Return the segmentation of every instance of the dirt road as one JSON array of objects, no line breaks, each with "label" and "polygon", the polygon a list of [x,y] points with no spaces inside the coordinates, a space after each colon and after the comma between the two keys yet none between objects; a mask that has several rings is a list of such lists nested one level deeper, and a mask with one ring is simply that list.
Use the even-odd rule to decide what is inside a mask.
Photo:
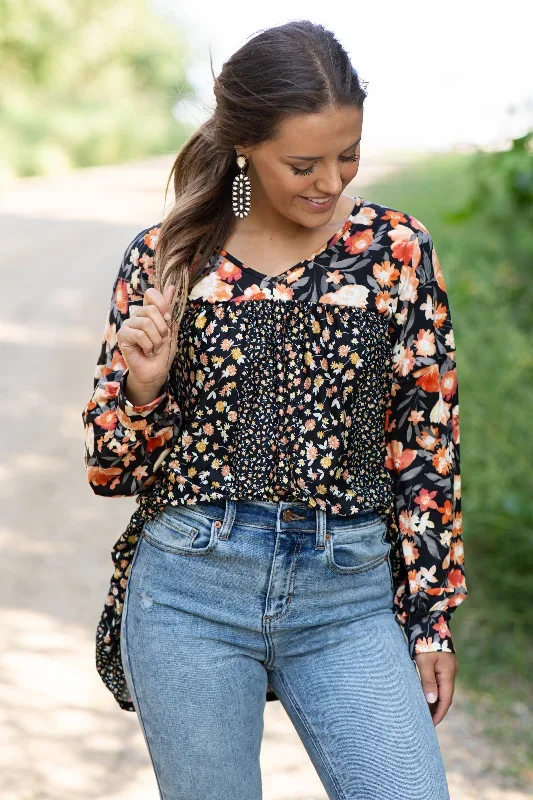
[{"label": "dirt road", "polygon": [[[11,800],[158,800],[155,780],[136,715],[122,711],[101,682],[94,667],[94,632],[106,596],[111,570],[110,549],[136,506],[131,498],[98,498],[88,488],[82,461],[82,409],[92,393],[92,377],[114,278],[122,253],[136,232],[162,219],[164,187],[173,159],[158,158],[142,163],[77,171],[59,179],[28,179],[13,183],[4,194],[1,241],[2,311],[0,316],[2,424],[0,472],[1,621],[0,626],[0,797]],[[533,795],[505,788],[491,768],[502,758],[497,748],[484,740],[462,707],[463,695],[457,690],[452,708],[437,730],[446,764],[453,800],[522,800]],[[326,800],[325,793],[301,743],[280,703],[267,703],[262,758],[265,800]],[[370,157],[362,166],[352,194],[364,194],[364,187],[381,173],[401,167],[404,159]]]}]

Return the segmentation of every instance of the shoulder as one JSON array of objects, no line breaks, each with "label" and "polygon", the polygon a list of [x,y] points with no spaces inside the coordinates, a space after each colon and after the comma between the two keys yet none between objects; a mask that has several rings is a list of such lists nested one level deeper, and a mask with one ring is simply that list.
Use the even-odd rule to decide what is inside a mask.
[{"label": "shoulder", "polygon": [[372,228],[374,242],[390,250],[391,258],[406,266],[416,269],[421,263],[425,255],[432,256],[433,241],[429,230],[421,220],[407,211],[372,201],[364,199],[355,221],[367,222]]},{"label": "shoulder", "polygon": [[383,228],[390,231],[399,228],[402,230],[407,229],[412,233],[420,234],[420,239],[430,237],[430,232],[424,223],[414,215],[405,210],[403,210],[386,205],[364,198],[357,216],[366,217],[370,223],[374,223],[376,228]]},{"label": "shoulder", "polygon": [[154,253],[157,243],[162,222],[158,222],[148,227],[144,228],[135,235],[126,248],[125,255],[130,255],[133,251],[137,250],[141,253],[148,252]]},{"label": "shoulder", "polygon": [[153,284],[154,259],[159,233],[162,223],[158,222],[137,232],[127,245],[124,252],[116,281],[122,280],[132,284],[142,292]]}]

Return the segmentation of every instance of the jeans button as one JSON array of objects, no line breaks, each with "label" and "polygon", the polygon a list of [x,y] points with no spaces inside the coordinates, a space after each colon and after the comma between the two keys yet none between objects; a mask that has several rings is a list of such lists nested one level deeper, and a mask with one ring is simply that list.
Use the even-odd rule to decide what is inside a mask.
[{"label": "jeans button", "polygon": [[294,518],[290,509],[288,509],[283,512],[282,516],[283,520],[287,522],[292,520]]}]

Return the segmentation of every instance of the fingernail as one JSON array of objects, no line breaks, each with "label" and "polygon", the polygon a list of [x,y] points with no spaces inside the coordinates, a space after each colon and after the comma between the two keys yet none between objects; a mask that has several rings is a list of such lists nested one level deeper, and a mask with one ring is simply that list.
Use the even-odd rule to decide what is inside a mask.
[{"label": "fingernail", "polygon": [[171,318],[171,314],[168,312],[167,311],[164,315],[164,319],[168,322],[170,322]]},{"label": "fingernail", "polygon": [[437,699],[437,694],[433,692],[430,692],[425,695],[428,702],[429,703],[434,703]]}]

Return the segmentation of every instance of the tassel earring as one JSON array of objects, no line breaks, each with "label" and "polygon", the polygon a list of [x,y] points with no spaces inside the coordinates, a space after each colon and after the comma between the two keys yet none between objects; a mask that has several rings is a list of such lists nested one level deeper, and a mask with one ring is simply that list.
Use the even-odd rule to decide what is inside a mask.
[{"label": "tassel earring", "polygon": [[251,185],[250,180],[244,171],[248,165],[248,158],[242,154],[237,157],[237,163],[241,171],[235,177],[233,181],[232,200],[232,205],[235,216],[242,218],[248,215],[250,211]]}]

